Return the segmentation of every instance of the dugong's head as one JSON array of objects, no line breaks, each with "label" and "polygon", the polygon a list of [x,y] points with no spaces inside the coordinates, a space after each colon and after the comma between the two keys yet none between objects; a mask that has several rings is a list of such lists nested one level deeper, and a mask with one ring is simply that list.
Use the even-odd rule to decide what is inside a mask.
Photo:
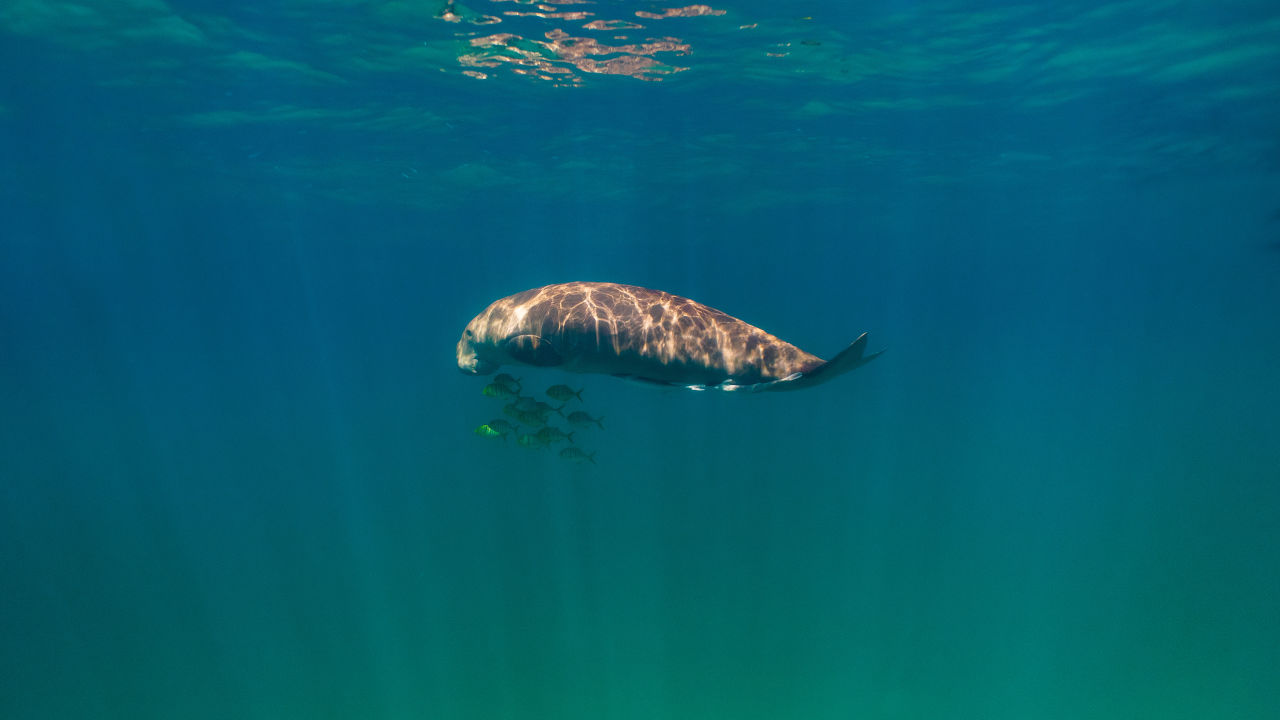
[{"label": "dugong's head", "polygon": [[490,375],[504,364],[519,363],[544,366],[560,363],[560,359],[552,347],[538,336],[545,323],[545,313],[538,311],[541,289],[535,289],[507,297],[494,302],[468,323],[457,345],[457,359],[459,370],[468,375]]},{"label": "dugong's head", "polygon": [[469,375],[488,375],[496,371],[500,364],[489,334],[489,319],[490,312],[487,310],[471,320],[465,329],[457,345],[456,355],[459,371]]},{"label": "dugong's head", "polygon": [[494,302],[467,324],[457,345],[457,361],[460,371],[469,375],[488,375],[493,373],[502,365],[512,362],[506,350],[507,341],[526,311],[514,301],[521,296],[512,296]]}]

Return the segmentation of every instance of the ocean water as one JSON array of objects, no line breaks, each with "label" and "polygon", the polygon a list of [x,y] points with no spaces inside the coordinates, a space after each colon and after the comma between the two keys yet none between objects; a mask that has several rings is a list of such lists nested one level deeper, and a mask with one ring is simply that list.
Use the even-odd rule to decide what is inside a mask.
[{"label": "ocean water", "polygon": [[[0,713],[8,718],[846,719],[851,718],[1276,718],[1280,711],[1280,16],[1273,2],[736,2],[682,8],[644,2],[275,2],[7,0],[0,8]],[[455,368],[454,346],[466,322],[495,298],[569,279],[627,282],[696,298],[827,358],[865,331],[883,358],[826,385],[796,393],[669,392],[602,377],[516,369],[529,389],[569,382],[606,428],[576,432],[595,465],[473,434],[503,406]]]}]

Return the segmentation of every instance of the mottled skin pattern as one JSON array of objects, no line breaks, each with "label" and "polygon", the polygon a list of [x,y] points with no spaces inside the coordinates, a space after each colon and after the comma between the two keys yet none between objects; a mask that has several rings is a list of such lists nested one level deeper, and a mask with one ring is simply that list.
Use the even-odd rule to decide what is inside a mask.
[{"label": "mottled skin pattern", "polygon": [[613,283],[572,282],[533,289],[496,301],[469,323],[457,347],[458,367],[467,374],[490,374],[500,365],[517,362],[558,367],[567,371],[621,375],[680,385],[751,385],[779,380],[823,366],[823,360],[734,317],[691,300],[661,291]]}]

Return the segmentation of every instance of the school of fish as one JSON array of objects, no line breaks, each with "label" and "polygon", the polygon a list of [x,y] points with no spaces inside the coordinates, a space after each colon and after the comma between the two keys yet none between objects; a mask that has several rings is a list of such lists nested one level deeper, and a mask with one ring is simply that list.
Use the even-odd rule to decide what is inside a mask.
[{"label": "school of fish", "polygon": [[[506,418],[495,418],[477,427],[474,432],[477,436],[507,442],[513,437],[517,445],[525,448],[558,450],[558,456],[569,462],[596,464],[595,453],[586,451],[575,440],[575,434],[588,435],[593,430],[604,430],[603,417],[594,417],[581,408],[565,412],[570,401],[582,405],[582,391],[559,383],[546,389],[545,397],[560,404],[555,406],[532,396],[524,395],[521,380],[501,372],[480,392],[486,397],[506,400],[502,410]],[[563,429],[552,424],[552,415],[559,416],[571,429]]]}]

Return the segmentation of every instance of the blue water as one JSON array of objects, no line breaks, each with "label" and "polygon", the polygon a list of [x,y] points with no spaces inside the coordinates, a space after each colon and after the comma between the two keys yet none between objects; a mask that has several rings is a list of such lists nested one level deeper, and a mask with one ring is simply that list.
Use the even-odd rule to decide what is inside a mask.
[{"label": "blue water", "polygon": [[[1280,710],[1280,208],[1280,14],[1271,2],[737,2],[694,17],[662,17],[666,4],[366,3],[10,2],[0,8],[0,543],[0,716],[8,718],[1064,718],[1275,718]],[[625,282],[691,296],[828,358],[865,330],[882,359],[812,391],[756,395],[674,392],[546,370],[517,371],[531,387],[570,382],[607,429],[577,432],[595,466],[472,434],[502,407],[455,369],[454,346],[466,321],[497,297],[568,279]],[[505,14],[587,12],[570,18]]]}]

